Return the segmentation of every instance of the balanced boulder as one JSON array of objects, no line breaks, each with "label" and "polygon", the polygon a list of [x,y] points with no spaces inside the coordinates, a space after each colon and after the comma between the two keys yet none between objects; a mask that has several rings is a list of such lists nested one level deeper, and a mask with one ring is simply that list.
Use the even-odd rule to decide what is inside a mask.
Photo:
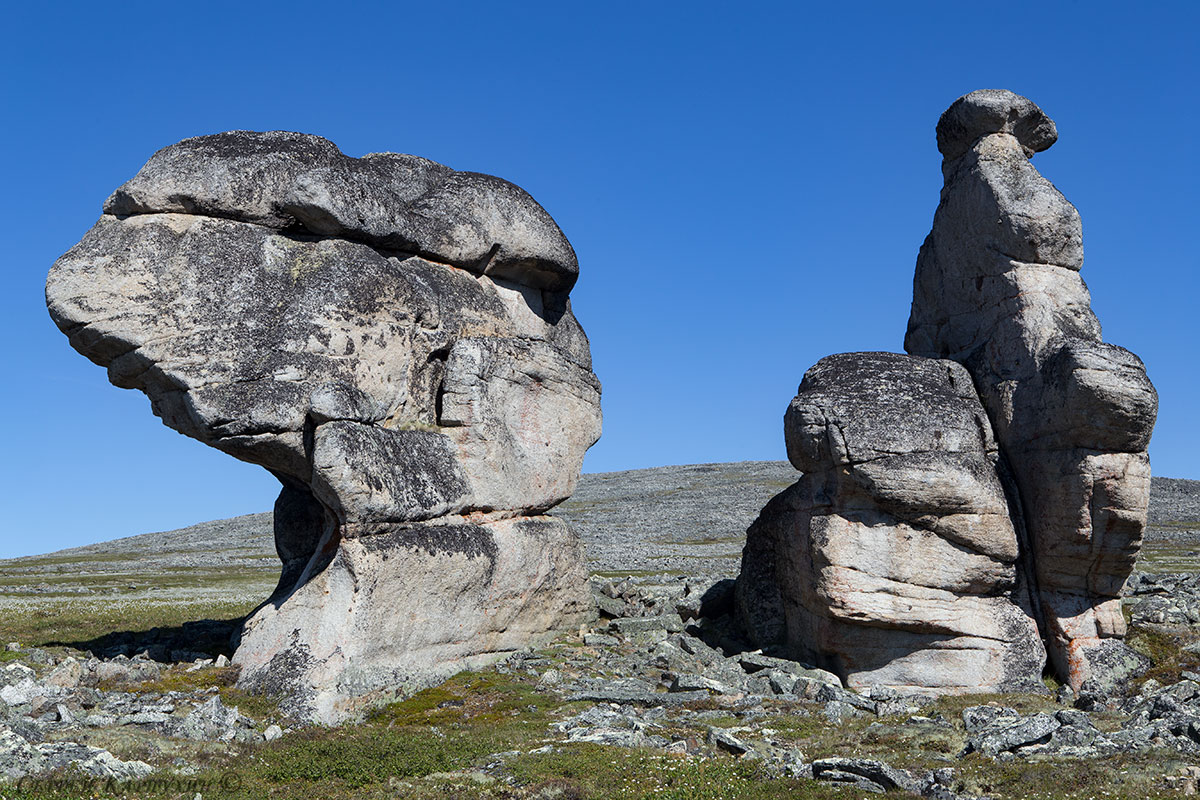
[{"label": "balanced boulder", "polygon": [[145,391],[165,425],[273,473],[283,484],[275,512],[276,544],[283,570],[275,594],[247,620],[235,657],[244,687],[280,695],[295,715],[335,723],[370,703],[426,686],[581,622],[589,612],[581,544],[563,523],[545,513],[574,490],[584,453],[600,435],[600,385],[592,372],[588,340],[570,310],[568,295],[579,271],[572,247],[548,214],[520,188],[495,177],[456,171],[422,158],[388,153],[350,159],[324,138],[292,133],[239,131],[186,140],[156,153],[137,175],[111,195],[97,224],[52,267],[46,288],[50,314],[77,350],[106,368],[114,385]]}]

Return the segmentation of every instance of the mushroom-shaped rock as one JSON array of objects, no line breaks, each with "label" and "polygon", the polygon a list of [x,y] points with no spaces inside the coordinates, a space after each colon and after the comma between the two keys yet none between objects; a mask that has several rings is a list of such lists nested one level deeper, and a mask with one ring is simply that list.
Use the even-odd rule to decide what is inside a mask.
[{"label": "mushroom-shaped rock", "polygon": [[958,99],[943,113],[936,127],[938,149],[948,161],[959,157],[966,153],[980,137],[998,133],[1012,135],[1028,155],[1048,149],[1057,140],[1057,130],[1053,121],[1035,104],[1026,98],[1006,90],[977,90]]},{"label": "mushroom-shaped rock", "polygon": [[265,225],[281,231],[361,241],[377,248],[402,251],[549,291],[569,292],[579,270],[574,250],[549,214],[522,189],[495,176],[456,171],[430,160],[406,154],[378,153],[356,159],[343,155],[333,143],[316,136],[286,132],[234,131],[187,139],[158,151],[136,176],[115,191],[105,204],[104,213],[119,216],[153,213],[197,214]]},{"label": "mushroom-shaped rock", "polygon": [[110,197],[100,220],[50,271],[46,293],[51,315],[77,350],[107,369],[114,385],[143,390],[166,425],[277,475],[284,487],[276,504],[276,543],[283,567],[278,589],[247,621],[235,656],[244,686],[281,695],[292,714],[327,723],[342,720],[368,703],[408,692],[579,623],[589,609],[580,541],[546,511],[572,494],[585,452],[600,436],[600,386],[591,370],[588,340],[571,312],[567,294],[578,272],[573,250],[548,214],[518,187],[494,177],[459,172],[415,156],[384,154],[349,159],[323,138],[292,133],[240,131],[186,140],[158,152],[138,174]]}]

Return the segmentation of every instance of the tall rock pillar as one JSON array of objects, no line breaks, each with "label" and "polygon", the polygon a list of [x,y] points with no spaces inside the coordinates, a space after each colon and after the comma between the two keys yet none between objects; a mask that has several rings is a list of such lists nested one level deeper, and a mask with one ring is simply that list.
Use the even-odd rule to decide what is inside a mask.
[{"label": "tall rock pillar", "polygon": [[944,183],[932,230],[919,252],[905,349],[911,354],[956,360],[969,370],[1021,499],[1020,521],[1027,533],[1036,584],[1035,591],[1053,666],[1077,691],[1092,678],[1113,677],[1131,657],[1120,640],[1126,631],[1118,596],[1138,553],[1146,521],[1150,472],[1146,450],[1157,412],[1157,397],[1140,360],[1127,350],[1104,342],[1080,271],[1083,261],[1081,222],[1076,209],[1029,163],[1032,155],[1051,146],[1057,139],[1056,126],[1033,102],[1008,91],[986,90],[969,93],[950,106],[937,124],[937,143],[943,158]]}]

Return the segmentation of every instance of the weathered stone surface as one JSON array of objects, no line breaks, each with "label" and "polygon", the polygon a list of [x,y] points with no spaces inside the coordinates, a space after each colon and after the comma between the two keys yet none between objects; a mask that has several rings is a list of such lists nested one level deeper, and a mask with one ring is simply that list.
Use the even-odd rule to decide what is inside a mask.
[{"label": "weathered stone surface", "polygon": [[1137,356],[1103,341],[1080,270],[1083,259],[1081,224],[1076,210],[1028,161],[1058,138],[1055,124],[1031,101],[1007,91],[984,90],[961,97],[943,114],[936,129],[945,182],[932,231],[919,252],[904,356],[856,354],[827,357],[808,372],[784,419],[789,459],[804,475],[797,484],[771,500],[749,530],[736,594],[739,617],[750,638],[829,668],[850,683],[946,691],[1038,687],[1045,638],[1054,668],[1074,690],[1106,695],[1146,666],[1125,645],[1119,594],[1133,567],[1146,523],[1150,478],[1147,450],[1158,399]]},{"label": "weathered stone surface", "polygon": [[[567,295],[579,270],[571,247],[547,213],[519,188],[492,176],[462,173],[414,156],[381,153],[354,160],[318,136],[243,131],[189,139],[158,152],[142,170],[108,199],[102,219],[52,269],[46,286],[49,312],[77,350],[107,369],[114,385],[145,391],[165,425],[270,471],[283,483],[275,514],[276,546],[284,568],[272,600],[251,617],[237,654],[245,685],[289,693],[295,713],[329,722],[354,712],[358,701],[408,688],[583,621],[590,612],[578,541],[561,524],[541,515],[573,492],[585,451],[600,437],[599,384],[592,372],[587,338],[572,314]],[[288,661],[288,685],[261,674],[277,655]]]},{"label": "weathered stone surface", "polygon": [[230,219],[321,236],[358,240],[376,247],[421,255],[481,273],[552,291],[569,292],[578,275],[578,264],[573,249],[548,213],[520,188],[495,176],[453,170],[435,162],[408,154],[374,153],[357,160],[343,155],[333,143],[316,136],[280,131],[269,132],[233,131],[187,139],[158,151],[135,177],[115,191],[105,204],[104,213],[119,216],[160,213],[177,213]]},{"label": "weathered stone surface", "polygon": [[549,516],[452,525],[442,520],[388,527],[343,539],[330,563],[301,585],[281,604],[267,603],[248,619],[234,662],[242,665],[241,685],[257,691],[286,697],[283,707],[299,715],[325,720],[342,719],[364,703],[389,700],[441,682],[456,671],[479,667],[563,628],[563,620],[583,620],[591,605],[578,588],[587,584],[579,541],[562,522]]},{"label": "weathered stone surface", "polygon": [[759,625],[751,593],[770,594],[782,606],[784,627],[778,643],[793,656],[832,671],[852,686],[947,692],[1029,689],[1039,685],[1044,653],[1030,608],[1026,583],[1016,564],[1020,549],[996,466],[996,446],[966,370],[955,362],[884,353],[858,353],[826,357],[807,373],[784,421],[791,462],[805,473],[799,482],[773,500],[748,533],[742,578],[754,577],[739,606],[743,619],[763,645],[777,630]]},{"label": "weathered stone surface", "polygon": [[976,91],[956,101],[938,124],[945,182],[932,230],[918,257],[913,303],[905,346],[910,353],[960,361],[970,371],[1018,490],[1036,572],[1037,592],[1055,669],[1077,690],[1092,676],[1096,652],[1110,660],[1125,628],[1117,595],[1131,571],[1145,526],[1150,474],[1146,450],[1156,415],[1157,397],[1139,358],[1103,341],[1080,270],[1083,257],[1080,217],[1072,205],[1029,163],[1029,155],[1054,143],[1054,125],[1033,103],[1010,93]]},{"label": "weathered stone surface", "polygon": [[1053,121],[1038,107],[1028,99],[1007,90],[977,90],[956,100],[939,119],[936,130],[938,149],[948,160],[960,157],[981,137],[996,133],[1010,134],[1019,142],[1028,155],[1048,149],[1057,139],[1057,130]]}]

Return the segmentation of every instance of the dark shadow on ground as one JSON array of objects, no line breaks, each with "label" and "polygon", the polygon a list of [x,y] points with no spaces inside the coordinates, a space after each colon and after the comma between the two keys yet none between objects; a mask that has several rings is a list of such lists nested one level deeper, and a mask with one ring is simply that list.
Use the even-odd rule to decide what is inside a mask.
[{"label": "dark shadow on ground", "polygon": [[165,663],[192,661],[201,658],[214,658],[219,655],[231,656],[245,619],[240,617],[220,620],[208,619],[186,622],[179,626],[157,627],[140,631],[115,631],[88,640],[49,642],[50,646],[65,646],[89,652],[96,657],[109,659],[119,655],[132,656],[144,652],[150,659]]}]

